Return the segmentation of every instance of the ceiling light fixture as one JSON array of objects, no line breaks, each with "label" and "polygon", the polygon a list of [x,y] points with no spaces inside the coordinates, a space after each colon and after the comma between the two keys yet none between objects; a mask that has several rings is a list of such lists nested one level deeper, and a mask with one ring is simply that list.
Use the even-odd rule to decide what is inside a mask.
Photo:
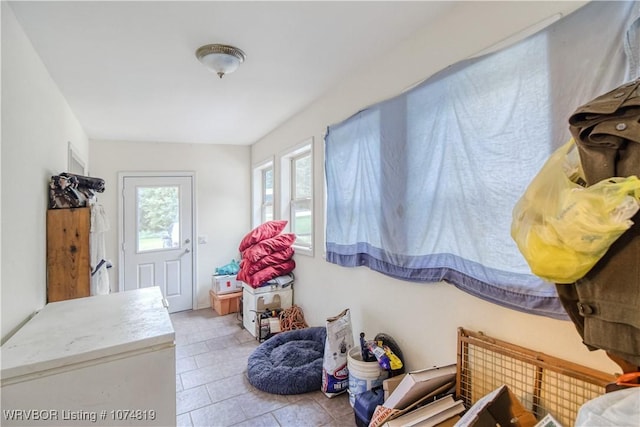
[{"label": "ceiling light fixture", "polygon": [[226,74],[233,73],[246,58],[245,52],[233,46],[218,44],[208,44],[197,49],[195,54],[199,61],[203,63],[208,68],[216,73],[221,78]]}]

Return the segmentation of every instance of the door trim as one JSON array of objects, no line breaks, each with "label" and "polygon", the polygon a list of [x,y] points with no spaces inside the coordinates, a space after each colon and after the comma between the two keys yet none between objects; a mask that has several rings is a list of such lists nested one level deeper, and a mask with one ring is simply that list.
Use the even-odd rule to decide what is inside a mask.
[{"label": "door trim", "polygon": [[192,282],[191,286],[192,290],[192,310],[197,309],[197,291],[196,286],[198,274],[197,266],[198,248],[196,235],[197,223],[197,219],[196,180],[195,171],[120,171],[118,175],[118,252],[118,292],[122,291],[120,286],[124,281],[124,253],[123,249],[124,241],[124,179],[127,177],[191,177],[191,194],[192,206],[191,231],[193,244],[192,247]]}]

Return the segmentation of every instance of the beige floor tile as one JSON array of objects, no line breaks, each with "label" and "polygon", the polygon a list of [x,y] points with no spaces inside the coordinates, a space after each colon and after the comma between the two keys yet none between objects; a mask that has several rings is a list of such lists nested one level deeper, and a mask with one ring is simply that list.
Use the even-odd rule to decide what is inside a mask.
[{"label": "beige floor tile", "polygon": [[197,369],[198,366],[196,365],[195,358],[192,356],[191,356],[179,359],[176,360],[176,373],[179,374],[192,370]]},{"label": "beige floor tile", "polygon": [[333,421],[331,415],[326,411],[314,400],[310,398],[305,398],[279,409],[273,411],[272,413],[278,422],[283,427],[294,427],[307,426],[305,427],[321,426]]},{"label": "beige floor tile", "polygon": [[237,401],[247,416],[247,418],[253,418],[257,416],[262,415],[288,405],[289,402],[285,396],[265,393],[253,388],[251,392],[243,394],[233,398],[233,399]]},{"label": "beige floor tile", "polygon": [[209,426],[222,427],[231,426],[241,422],[247,419],[243,411],[232,399],[229,399],[224,401],[218,402],[193,411],[190,413],[193,424],[194,427],[202,427]]},{"label": "beige floor tile", "polygon": [[312,393],[311,397],[318,403],[335,418],[337,414],[337,416],[348,414],[353,415],[353,409],[349,402],[349,398],[348,393],[344,393],[338,396],[333,397],[329,398],[321,392]]},{"label": "beige floor tile", "polygon": [[233,375],[220,366],[208,366],[206,367],[200,368],[180,374],[182,381],[182,385],[185,390],[202,385]]},{"label": "beige floor tile", "polygon": [[247,359],[259,344],[251,334],[242,328],[242,321],[234,314],[220,316],[210,309],[173,313],[171,317],[176,331],[176,389],[177,425],[197,427],[213,426],[260,427],[284,427],[288,426],[303,427],[323,426],[330,427],[355,427],[355,419],[346,393],[330,399],[319,391],[297,395],[282,396],[263,392],[250,385],[246,377]]},{"label": "beige floor tile", "polygon": [[219,365],[226,361],[230,356],[228,355],[233,354],[234,348],[230,348],[230,352],[224,352],[225,349],[209,350],[208,352],[197,355],[194,358],[196,364],[198,368],[202,368],[215,365]]},{"label": "beige floor tile", "polygon": [[205,353],[209,350],[204,342],[196,342],[191,344],[185,345],[176,345],[176,359],[179,359]]},{"label": "beige floor tile", "polygon": [[189,413],[185,413],[177,416],[176,425],[178,427],[193,427]]},{"label": "beige floor tile", "polygon": [[234,337],[239,343],[256,342],[256,339],[246,329],[242,329],[241,331],[234,333]]},{"label": "beige floor tile", "polygon": [[226,348],[232,347],[236,347],[238,344],[233,335],[226,336],[220,336],[216,337],[206,340],[206,344],[210,351],[219,351]]},{"label": "beige floor tile", "polygon": [[179,415],[212,404],[211,400],[205,386],[195,388],[187,389],[177,393],[176,400],[176,413]]},{"label": "beige floor tile", "polygon": [[207,390],[213,403],[250,392],[253,388],[249,383],[244,373],[236,375],[213,382],[206,385]]},{"label": "beige floor tile", "polygon": [[355,417],[353,413],[347,415],[343,415],[338,417],[334,417],[332,421],[327,424],[323,425],[323,427],[353,427],[357,426],[355,421]]},{"label": "beige floor tile", "polygon": [[272,414],[268,413],[251,419],[246,420],[243,422],[235,425],[234,427],[279,427],[278,423]]}]

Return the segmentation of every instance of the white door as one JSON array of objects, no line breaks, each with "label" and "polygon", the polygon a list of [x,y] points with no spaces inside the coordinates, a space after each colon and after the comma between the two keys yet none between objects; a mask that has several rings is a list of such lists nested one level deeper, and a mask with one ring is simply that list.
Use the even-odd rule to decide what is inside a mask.
[{"label": "white door", "polygon": [[130,290],[152,286],[159,286],[163,295],[169,303],[169,313],[193,308],[193,204],[192,198],[193,176],[122,176],[122,178],[123,184],[123,208],[122,213],[123,235],[122,256],[120,265],[123,270],[120,289]]}]

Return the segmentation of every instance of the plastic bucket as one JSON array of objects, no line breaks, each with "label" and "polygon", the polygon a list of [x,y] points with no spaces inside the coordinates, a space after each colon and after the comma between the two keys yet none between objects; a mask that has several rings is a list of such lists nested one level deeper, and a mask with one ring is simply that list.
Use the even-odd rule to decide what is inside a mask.
[{"label": "plastic bucket", "polygon": [[358,395],[377,386],[381,386],[383,382],[388,376],[388,372],[382,369],[379,365],[377,361],[369,362],[364,362],[361,355],[361,349],[358,347],[353,347],[348,353],[347,363],[349,374],[349,388],[348,390],[350,403],[353,408],[356,399]]}]

